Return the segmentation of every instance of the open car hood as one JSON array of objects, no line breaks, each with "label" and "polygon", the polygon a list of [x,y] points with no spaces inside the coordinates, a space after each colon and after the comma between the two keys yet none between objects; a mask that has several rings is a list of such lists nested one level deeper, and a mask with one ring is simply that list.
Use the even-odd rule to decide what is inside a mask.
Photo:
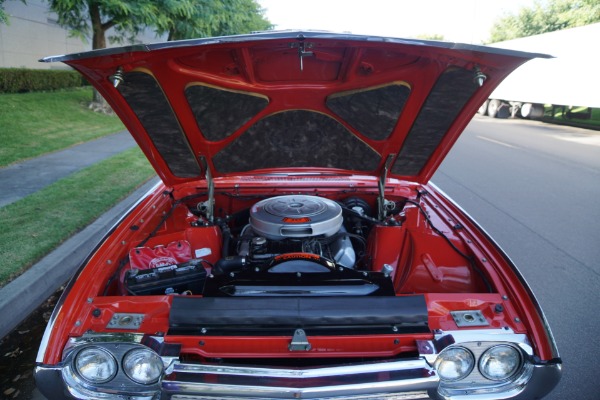
[{"label": "open car hood", "polygon": [[62,61],[81,72],[106,99],[125,124],[165,183],[169,186],[205,178],[207,167],[214,177],[233,175],[287,173],[353,174],[379,176],[385,172],[395,177],[421,183],[428,181],[480,105],[507,75],[525,61],[543,55],[452,43],[313,32],[294,31],[192,40],[114,48],[42,59],[47,62]]}]

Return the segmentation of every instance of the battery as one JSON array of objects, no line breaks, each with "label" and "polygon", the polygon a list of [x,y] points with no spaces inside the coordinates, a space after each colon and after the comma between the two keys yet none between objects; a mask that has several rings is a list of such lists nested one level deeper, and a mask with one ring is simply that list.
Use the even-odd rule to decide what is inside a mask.
[{"label": "battery", "polygon": [[133,269],[129,271],[125,279],[125,286],[129,294],[137,295],[192,294],[197,295],[202,294],[207,273],[203,265],[204,260],[200,259],[194,259],[183,263],[159,267],[145,270]]}]

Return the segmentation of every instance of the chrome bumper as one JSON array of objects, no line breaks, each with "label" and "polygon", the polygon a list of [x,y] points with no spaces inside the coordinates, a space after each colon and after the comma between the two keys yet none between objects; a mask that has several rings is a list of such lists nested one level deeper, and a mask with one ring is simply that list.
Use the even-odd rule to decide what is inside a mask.
[{"label": "chrome bumper", "polygon": [[[542,397],[551,391],[560,378],[561,364],[534,364],[530,380],[526,384],[504,393],[483,393],[445,397],[439,395],[439,377],[423,358],[401,361],[306,369],[287,369],[252,367],[203,365],[174,362],[161,383],[161,390],[150,396],[137,396],[133,393],[111,394],[110,399],[215,400],[317,399],[372,400],[428,399],[462,400],[513,399],[525,400]],[[41,392],[49,399],[91,399],[89,393],[81,397],[68,388],[62,378],[62,366],[37,365],[35,375],[36,383]],[[99,395],[95,398],[107,398]]]},{"label": "chrome bumper", "polygon": [[[73,357],[78,347],[88,345],[103,346],[119,359],[127,349],[141,346],[142,336],[128,337],[95,334],[71,339],[65,350],[65,359],[57,365],[37,365],[35,373],[36,382],[41,392],[50,399],[155,400],[214,400],[319,399],[372,400],[417,399],[455,400],[522,399],[542,398],[554,388],[560,379],[562,362],[558,358],[542,363],[535,357],[525,335],[502,330],[494,330],[439,333],[433,341],[417,341],[419,355],[411,358],[314,367],[266,367],[257,365],[223,364],[206,364],[181,361],[178,346],[166,344],[160,338],[148,337],[145,343],[160,353],[164,366],[163,378],[150,385],[137,384],[119,372],[111,381],[94,385],[87,383],[72,371]],[[441,381],[433,365],[441,350],[452,343],[468,348],[477,360],[485,349],[500,343],[508,343],[521,350],[524,362],[520,372],[509,380],[497,381],[486,380],[476,368],[462,381]]]}]

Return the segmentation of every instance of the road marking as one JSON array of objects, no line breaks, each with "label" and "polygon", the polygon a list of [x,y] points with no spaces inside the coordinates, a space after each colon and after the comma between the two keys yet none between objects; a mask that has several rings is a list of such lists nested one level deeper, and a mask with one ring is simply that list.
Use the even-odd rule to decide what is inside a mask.
[{"label": "road marking", "polygon": [[555,139],[572,142],[587,145],[600,146],[600,135],[592,135],[588,136],[578,136],[580,137],[574,136],[567,137],[563,136],[554,136]]},{"label": "road marking", "polygon": [[481,136],[477,136],[477,138],[491,142],[497,144],[507,147],[512,148],[519,148],[516,146],[493,139]]}]

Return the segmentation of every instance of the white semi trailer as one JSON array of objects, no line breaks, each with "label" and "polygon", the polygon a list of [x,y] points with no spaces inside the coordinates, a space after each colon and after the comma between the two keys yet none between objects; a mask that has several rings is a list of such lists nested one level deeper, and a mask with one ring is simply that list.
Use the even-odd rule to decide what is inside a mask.
[{"label": "white semi trailer", "polygon": [[540,58],[534,59],[521,66],[503,81],[481,107],[478,113],[498,118],[519,117],[536,119],[544,116],[544,105],[550,105],[568,110],[575,107],[600,108],[600,52],[597,47],[600,40],[600,23],[558,31],[492,44],[491,46],[508,49],[550,54],[555,57],[546,59]]}]

